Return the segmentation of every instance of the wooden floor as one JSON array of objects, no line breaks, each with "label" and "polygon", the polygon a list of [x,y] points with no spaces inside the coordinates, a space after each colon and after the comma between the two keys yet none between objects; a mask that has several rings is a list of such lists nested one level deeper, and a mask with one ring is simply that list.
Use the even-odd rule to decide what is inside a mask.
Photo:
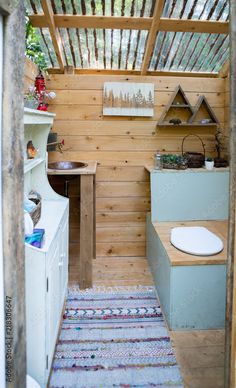
[{"label": "wooden floor", "polygon": [[224,330],[210,330],[212,331],[203,330],[201,331],[181,332],[171,331],[170,335],[175,352],[178,364],[179,364],[184,383],[185,388],[224,388]]}]

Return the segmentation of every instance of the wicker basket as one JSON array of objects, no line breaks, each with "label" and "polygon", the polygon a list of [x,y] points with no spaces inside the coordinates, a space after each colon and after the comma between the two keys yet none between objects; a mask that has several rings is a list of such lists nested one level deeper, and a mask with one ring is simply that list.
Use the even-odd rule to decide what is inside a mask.
[{"label": "wicker basket", "polygon": [[34,209],[30,212],[29,213],[33,221],[34,226],[37,224],[41,216],[41,198],[40,194],[34,191],[31,191],[28,196],[30,200],[34,202],[36,204],[36,208]]},{"label": "wicker basket", "polygon": [[[188,163],[188,167],[193,168],[198,168],[202,167],[205,161],[205,148],[204,144],[202,140],[199,135],[193,134],[188,134],[183,138],[182,145],[182,155],[187,159]],[[192,151],[186,152],[184,153],[183,147],[184,145],[185,139],[190,136],[194,136],[196,137],[200,140],[203,150],[203,154],[198,152],[190,152]]]}]

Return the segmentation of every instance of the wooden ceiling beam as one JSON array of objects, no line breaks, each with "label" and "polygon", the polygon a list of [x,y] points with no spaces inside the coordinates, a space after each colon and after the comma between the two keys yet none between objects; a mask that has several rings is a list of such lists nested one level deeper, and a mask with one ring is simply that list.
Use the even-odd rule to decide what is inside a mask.
[{"label": "wooden ceiling beam", "polygon": [[141,73],[142,75],[146,74],[150,62],[154,47],[156,39],[157,31],[159,30],[160,20],[162,13],[165,1],[166,0],[157,0],[156,2],[152,20],[152,24],[149,33],[147,41],[146,49],[144,55],[142,64]]},{"label": "wooden ceiling beam", "polygon": [[[101,16],[61,15],[53,15],[54,23],[56,28],[90,28],[113,29],[123,29],[146,30],[150,30],[153,22],[153,18],[137,17],[119,17]],[[158,30],[162,31],[185,32],[214,33],[228,34],[229,28],[229,23],[227,22],[200,20],[194,20],[176,19],[160,18]],[[31,15],[29,17],[34,28],[35,27],[43,28],[49,26],[47,21],[44,15]]]},{"label": "wooden ceiling beam", "polygon": [[229,33],[229,22],[212,21],[204,20],[193,20],[160,18],[159,29],[161,31],[184,32],[206,33],[227,34]]},{"label": "wooden ceiling beam", "polygon": [[[83,69],[75,68],[74,70],[74,74],[81,75],[100,75],[98,74],[105,75],[128,75],[132,76],[132,75],[136,76],[136,75],[140,76],[141,75],[141,71],[135,70],[124,70],[100,69],[102,70],[96,69]],[[217,73],[190,72],[158,71],[147,71],[145,76],[158,76],[181,77],[186,77],[215,78],[219,77]],[[60,74],[62,73],[60,69],[58,68],[50,68],[46,70],[50,74]]]},{"label": "wooden ceiling beam", "polygon": [[51,37],[52,42],[58,62],[61,71],[64,71],[64,67],[62,51],[61,38],[58,31],[57,27],[55,25],[54,19],[54,15],[51,4],[49,0],[41,0],[41,3],[44,14],[44,18],[48,26]]},{"label": "wooden ceiling beam", "polygon": [[[91,16],[71,15],[61,15],[57,14],[59,15],[54,15],[54,23],[57,28],[89,28],[112,29],[124,29],[145,30],[149,30],[151,26],[152,22],[152,18],[138,17],[119,17],[111,16],[113,17],[105,16],[99,16],[95,15]],[[30,15],[29,18],[34,28],[35,27],[40,27],[38,28],[48,27],[48,25],[44,15]]]}]

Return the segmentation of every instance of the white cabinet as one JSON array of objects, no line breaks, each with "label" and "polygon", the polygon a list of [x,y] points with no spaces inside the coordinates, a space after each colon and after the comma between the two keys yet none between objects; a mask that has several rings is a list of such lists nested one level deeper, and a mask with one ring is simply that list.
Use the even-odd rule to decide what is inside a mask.
[{"label": "white cabinet", "polygon": [[41,217],[36,227],[45,229],[45,239],[42,248],[36,248],[25,243],[25,268],[26,300],[26,329],[27,351],[27,373],[33,377],[40,385],[43,388],[47,386],[47,382],[49,375],[60,324],[66,294],[68,278],[68,199],[61,196],[54,192],[49,183],[47,178],[45,161],[47,137],[53,121],[54,114],[25,109],[24,121],[25,123],[25,148],[28,141],[32,140],[35,147],[39,149],[39,154],[38,158],[31,160],[25,160],[25,193],[27,194],[32,188],[40,193],[42,198],[42,206]]}]

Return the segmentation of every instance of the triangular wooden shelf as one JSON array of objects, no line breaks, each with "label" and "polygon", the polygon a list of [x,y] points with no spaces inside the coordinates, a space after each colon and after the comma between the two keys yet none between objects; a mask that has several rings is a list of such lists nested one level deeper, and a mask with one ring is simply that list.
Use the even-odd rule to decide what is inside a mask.
[{"label": "triangular wooden shelf", "polygon": [[180,85],[174,90],[173,95],[172,95],[169,102],[160,118],[158,124],[163,125],[169,125],[173,126],[173,124],[169,123],[170,120],[174,118],[176,119],[180,119],[182,124],[187,123],[188,123],[190,119],[193,115],[194,114],[194,110],[184,92]]},{"label": "triangular wooden shelf", "polygon": [[[194,110],[194,114],[192,116],[189,121],[192,124],[202,124],[200,125],[209,124],[219,124],[219,122],[216,116],[208,102],[205,96],[200,96],[198,101]],[[202,120],[210,120],[210,121],[203,123]]]}]

